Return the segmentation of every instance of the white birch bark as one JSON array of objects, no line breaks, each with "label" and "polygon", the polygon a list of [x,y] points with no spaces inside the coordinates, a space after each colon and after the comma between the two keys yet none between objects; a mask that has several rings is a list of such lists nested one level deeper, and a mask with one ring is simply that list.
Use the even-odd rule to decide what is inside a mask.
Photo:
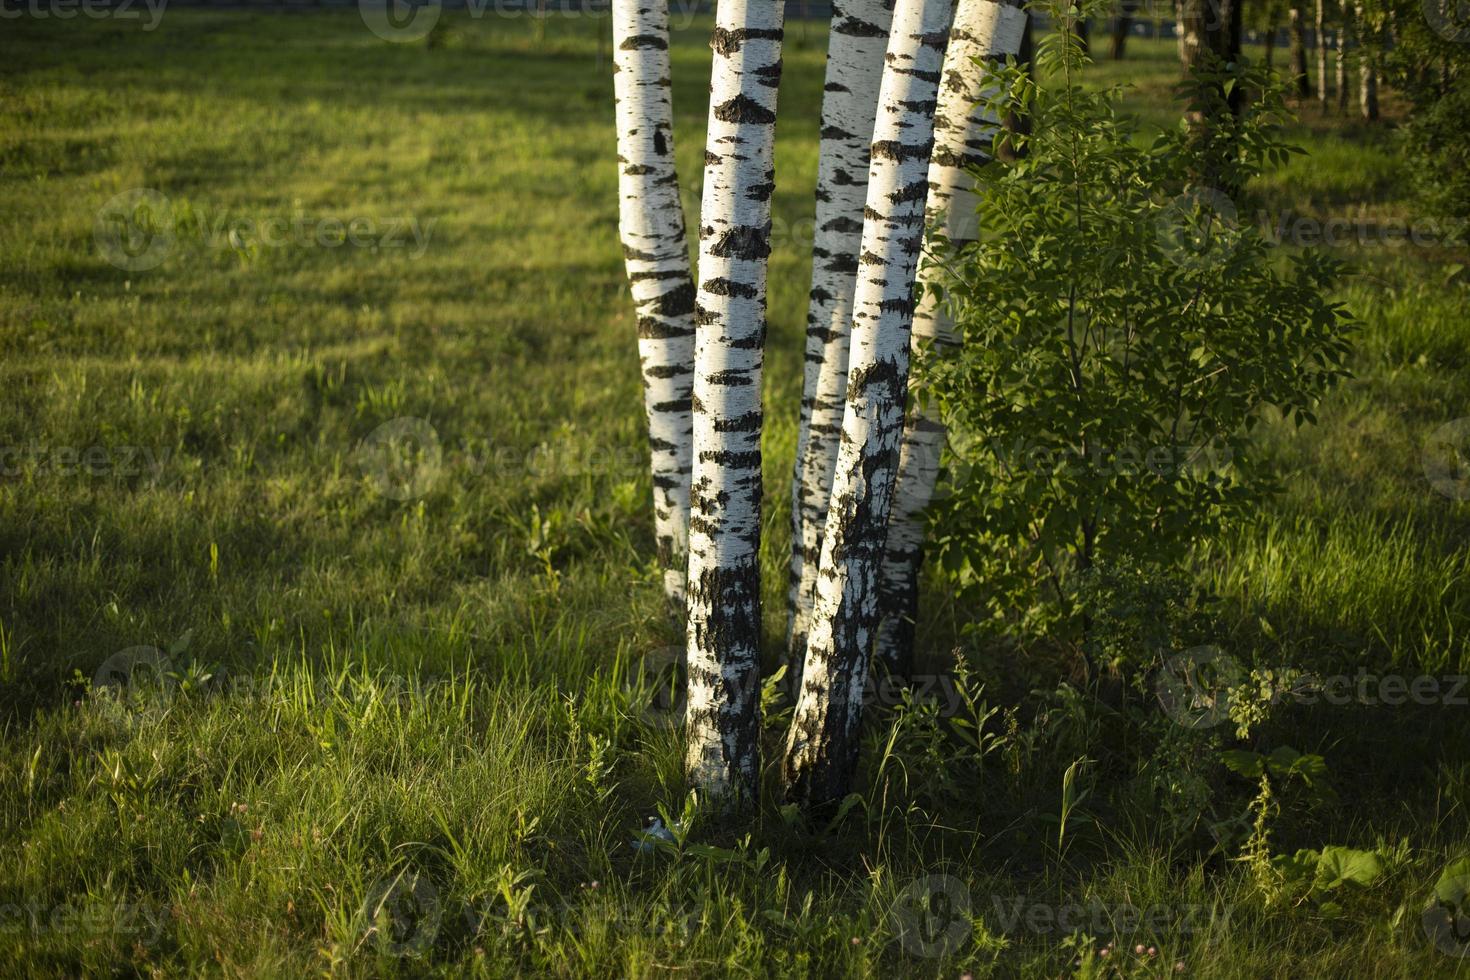
[{"label": "white birch bark", "polygon": [[619,230],[628,278],[637,316],[638,342],[650,446],[656,537],[666,596],[682,606],[687,560],[691,454],[691,393],[694,353],[694,293],[674,159],[669,53],[667,0],[614,0],[611,8],[619,169]]},{"label": "white birch bark", "polygon": [[822,546],[816,596],[801,683],[783,768],[789,798],[817,807],[837,801],[846,793],[856,766],[862,708],[862,693],[877,616],[878,579],[903,421],[914,291],[922,235],[936,100],[953,0],[898,0],[886,57],[872,147],[851,341],[845,414]]},{"label": "white birch bark", "polygon": [[[990,64],[1019,53],[1027,15],[1023,8],[996,0],[957,0],[934,121],[934,150],[929,166],[925,253],[934,253],[933,234],[957,247],[978,237],[974,180],[968,169],[989,160],[1000,120],[977,104],[993,86],[977,60]],[[924,411],[911,388],[882,570],[879,604],[880,623],[875,657],[892,672],[903,675],[910,669],[924,529],[923,512],[933,496],[945,437],[944,425],[934,413]],[[917,275],[922,290],[912,325],[911,350],[914,355],[930,345],[941,348],[955,343],[952,322],[928,289],[940,271],[936,265],[924,263]]]},{"label": "white birch bark", "polygon": [[688,588],[688,687],[686,768],[691,786],[705,799],[723,806],[747,806],[755,801],[759,766],[759,563],[761,484],[761,375],[766,326],[766,283],[774,177],[773,152],[784,6],[780,0],[722,0],[710,46],[714,49],[701,219],[693,412],[693,471]]},{"label": "white birch bark", "polygon": [[793,682],[800,668],[815,590],[815,580],[845,404],[848,351],[868,176],[869,154],[894,0],[849,0],[841,6],[833,5],[822,109],[811,288],[807,321],[803,387],[792,490],[792,552],[790,569],[788,651]]}]

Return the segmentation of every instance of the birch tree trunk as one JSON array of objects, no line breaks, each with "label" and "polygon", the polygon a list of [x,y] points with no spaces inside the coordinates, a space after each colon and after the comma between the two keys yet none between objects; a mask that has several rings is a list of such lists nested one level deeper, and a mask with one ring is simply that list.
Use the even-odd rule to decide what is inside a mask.
[{"label": "birch tree trunk", "polygon": [[1372,47],[1374,39],[1368,38],[1368,24],[1364,16],[1364,8],[1362,4],[1355,4],[1354,11],[1357,25],[1360,111],[1362,118],[1369,121],[1377,120],[1379,116],[1377,93],[1377,76]]},{"label": "birch tree trunk", "polygon": [[[974,64],[977,58],[989,63],[1018,54],[1027,18],[1025,9],[995,0],[957,0],[934,120],[934,147],[928,170],[927,227],[957,247],[978,237],[974,180],[967,170],[988,160],[1000,121],[977,105],[991,87],[985,72]],[[918,602],[918,576],[922,562],[923,512],[933,497],[946,430],[938,417],[921,409],[911,387],[881,575],[878,636],[875,657],[892,673],[905,677],[911,669],[914,624]],[[911,351],[915,355],[930,344],[940,349],[954,344],[953,323],[925,287],[912,322]],[[938,269],[928,264],[920,268],[916,279],[923,288],[935,281]],[[932,242],[926,239],[924,252],[932,252]]]},{"label": "birch tree trunk", "polygon": [[691,393],[694,353],[694,294],[674,157],[668,43],[667,0],[614,0],[612,8],[620,208],[619,229],[626,271],[637,314],[638,343],[650,444],[656,538],[667,598],[682,606],[687,562],[691,453]]},{"label": "birch tree trunk", "polygon": [[1335,44],[1335,75],[1338,113],[1345,113],[1348,102],[1348,93],[1346,63],[1346,48],[1351,20],[1351,11],[1345,5],[1340,12]]},{"label": "birch tree trunk", "polygon": [[817,570],[845,404],[848,352],[873,129],[892,13],[892,0],[854,0],[833,10],[822,110],[811,289],[807,322],[804,378],[792,496],[792,550],[789,595],[788,662],[793,683],[798,679],[814,595]]},{"label": "birch tree trunk", "polygon": [[902,430],[915,281],[922,234],[937,93],[952,8],[951,0],[897,0],[883,74],[872,146],[851,342],[846,409],[823,542],[815,603],[800,691],[783,766],[788,797],[809,806],[824,806],[845,796],[856,766],[864,684],[877,616],[878,579]]},{"label": "birch tree trunk", "polygon": [[761,376],[766,327],[766,284],[774,177],[773,152],[784,6],[779,0],[722,0],[710,45],[714,51],[701,217],[693,412],[693,471],[688,592],[688,686],[686,771],[691,785],[704,798],[730,810],[749,807],[756,801],[759,764],[760,515],[761,493]]}]

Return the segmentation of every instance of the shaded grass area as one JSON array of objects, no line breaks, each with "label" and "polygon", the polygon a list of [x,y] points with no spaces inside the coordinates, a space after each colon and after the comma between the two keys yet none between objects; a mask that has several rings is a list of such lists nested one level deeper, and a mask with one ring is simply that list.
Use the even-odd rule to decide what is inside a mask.
[{"label": "shaded grass area", "polygon": [[[990,739],[976,755],[957,754],[924,709],[884,711],[873,726],[859,804],[831,827],[789,821],[771,805],[751,829],[700,829],[688,846],[646,853],[629,845],[641,816],[680,805],[679,744],[638,663],[681,639],[658,596],[631,309],[616,244],[616,183],[605,23],[448,15],[434,46],[383,43],[350,11],[285,17],[176,9],[150,34],[122,21],[11,20],[0,40],[0,376],[0,464],[0,658],[6,726],[0,748],[0,943],[27,972],[722,974],[1064,974],[1111,939],[1123,975],[1357,975],[1444,975],[1462,964],[1427,940],[1418,918],[1439,867],[1464,848],[1466,707],[1452,704],[1293,708],[1274,737],[1325,756],[1345,806],[1288,803],[1272,848],[1408,841],[1406,857],[1340,909],[1273,905],[1204,831],[1168,833],[1146,786],[1164,763],[1135,756],[1123,716],[1077,705],[1052,675],[961,636],[965,610],[930,601],[920,640],[936,664],[958,646],[1001,696],[967,714]],[[1424,478],[1425,437],[1466,410],[1464,251],[1384,243],[1350,247],[1359,267],[1346,296],[1365,323],[1353,380],[1304,431],[1267,426],[1261,444],[1279,462],[1286,493],[1255,523],[1202,555],[1201,574],[1224,593],[1234,614],[1222,643],[1245,663],[1446,674],[1466,670],[1466,508]],[[820,24],[792,26],[781,95],[767,369],[765,600],[768,647],[781,637],[789,478],[808,272],[824,41]],[[1241,215],[1414,219],[1388,129],[1319,118],[1310,106],[1296,139],[1312,153],[1253,187]],[[173,245],[155,269],[120,269],[98,243],[99,210],[135,187],[162,193],[177,219]],[[673,50],[677,148],[690,215],[698,198],[708,63],[705,22],[681,31]],[[1128,62],[1094,66],[1098,81],[1132,81],[1128,104],[1158,126],[1171,123],[1172,42],[1132,42]],[[431,426],[440,454],[406,501],[371,454],[379,427],[408,417]],[[142,644],[163,649],[175,678],[113,696],[94,690],[97,668]],[[969,910],[957,919],[915,913],[913,887],[948,889],[951,875]],[[1218,772],[1214,818],[1240,818],[1255,787]],[[368,221],[375,245],[333,245],[332,225]],[[1085,758],[1085,800],[1068,811],[1062,774]],[[286,222],[279,246],[260,239],[269,218]],[[779,749],[780,713],[772,716],[768,757]]]}]

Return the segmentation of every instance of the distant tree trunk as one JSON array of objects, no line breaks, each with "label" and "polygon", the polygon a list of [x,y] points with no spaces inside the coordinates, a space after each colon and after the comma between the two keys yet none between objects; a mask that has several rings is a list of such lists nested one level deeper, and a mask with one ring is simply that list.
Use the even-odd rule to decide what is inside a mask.
[{"label": "distant tree trunk", "polygon": [[[955,248],[978,237],[974,180],[969,169],[990,159],[999,120],[977,104],[994,88],[985,70],[975,67],[977,59],[989,63],[1018,54],[1027,18],[1024,8],[990,0],[958,0],[934,116],[934,148],[928,171],[929,198],[926,225]],[[932,413],[923,410],[911,385],[897,480],[888,525],[879,600],[880,623],[875,657],[891,673],[905,678],[911,672],[924,529],[923,514],[934,492],[945,435],[943,423]],[[952,322],[927,287],[938,280],[936,266],[923,264],[916,275],[922,290],[912,324],[911,351],[915,355],[929,346],[940,348],[955,344]],[[935,243],[926,239],[924,252],[931,257]]]},{"label": "distant tree trunk", "polygon": [[1175,17],[1175,37],[1178,54],[1181,64],[1187,63],[1185,51],[1185,38],[1183,25],[1184,15],[1184,5],[1188,0],[1173,0],[1173,5]]},{"label": "distant tree trunk", "polygon": [[1300,98],[1308,98],[1311,94],[1311,82],[1308,74],[1306,45],[1304,31],[1304,16],[1300,4],[1301,0],[1294,0],[1289,10],[1290,68],[1292,75],[1292,87]]},{"label": "distant tree trunk", "polygon": [[[1218,4],[1213,0],[1182,0],[1183,67],[1187,74],[1197,67],[1212,64],[1222,65],[1238,61],[1241,53],[1242,0],[1224,0]],[[1244,88],[1237,86],[1225,97],[1231,112],[1239,115],[1244,105]]]},{"label": "distant tree trunk", "polygon": [[788,798],[813,808],[835,803],[848,792],[857,763],[865,681],[877,620],[878,580],[903,424],[914,286],[921,242],[937,90],[952,11],[951,0],[897,0],[883,75],[873,142],[851,345],[846,411],[822,549],[820,574],[801,687],[788,739],[783,769]]},{"label": "distant tree trunk", "polygon": [[1379,117],[1379,111],[1377,93],[1377,75],[1372,44],[1367,36],[1367,23],[1364,18],[1364,7],[1357,3],[1354,8],[1358,30],[1358,54],[1360,79],[1359,92],[1360,112],[1363,119],[1375,122]]},{"label": "distant tree trunk", "polygon": [[840,8],[833,8],[822,110],[811,289],[807,316],[804,374],[792,492],[792,549],[788,603],[788,661],[790,682],[798,682],[812,605],[845,403],[849,341],[868,176],[870,148],[892,12],[891,0],[850,0]]},{"label": "distant tree trunk", "polygon": [[1126,44],[1140,0],[1122,0],[1119,12],[1113,24],[1110,53],[1112,60],[1123,60],[1126,52]]},{"label": "distant tree trunk", "polygon": [[1379,119],[1379,110],[1377,89],[1378,83],[1376,68],[1371,55],[1365,52],[1360,55],[1360,104],[1362,118],[1369,121],[1375,121]]},{"label": "distant tree trunk", "polygon": [[1328,48],[1326,36],[1325,0],[1316,0],[1314,25],[1316,45],[1318,86],[1317,97],[1322,110],[1325,115],[1330,96],[1328,80]]},{"label": "distant tree trunk", "polygon": [[691,394],[694,354],[694,294],[674,157],[666,0],[614,0],[611,11],[614,48],[614,79],[619,167],[619,232],[637,317],[639,351],[650,445],[656,538],[667,598],[682,606],[687,561],[691,452]]},{"label": "distant tree trunk", "polygon": [[1268,72],[1272,70],[1274,65],[1274,56],[1280,24],[1280,8],[1273,3],[1270,9],[1268,28],[1264,42],[1264,65]]},{"label": "distant tree trunk", "polygon": [[1081,44],[1081,48],[1084,54],[1090,53],[1090,28],[1087,16],[1079,16],[1076,20],[1074,27],[1078,38]]},{"label": "distant tree trunk", "polygon": [[1350,30],[1351,12],[1343,6],[1336,34],[1335,53],[1335,83],[1338,113],[1345,113],[1348,102],[1348,91],[1346,67],[1346,48],[1348,35]]},{"label": "distant tree trunk", "polygon": [[784,4],[760,0],[722,0],[710,44],[714,51],[702,200],[693,407],[693,470],[688,587],[688,640],[687,773],[690,785],[706,799],[728,807],[749,807],[756,801],[759,766],[760,517],[761,503],[762,362],[766,329],[766,285],[771,226],[770,201],[774,186],[773,149],[781,55]]}]

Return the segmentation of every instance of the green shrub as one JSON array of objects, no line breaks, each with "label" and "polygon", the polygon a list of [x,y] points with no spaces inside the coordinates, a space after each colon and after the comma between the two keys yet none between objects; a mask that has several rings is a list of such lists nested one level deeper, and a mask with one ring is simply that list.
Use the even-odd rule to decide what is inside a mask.
[{"label": "green shrub", "polygon": [[[1323,393],[1344,375],[1352,321],[1345,309],[1324,297],[1339,275],[1339,263],[1312,251],[1280,257],[1256,229],[1234,221],[1235,205],[1220,187],[1236,188],[1291,152],[1275,131],[1286,116],[1282,95],[1259,70],[1233,65],[1196,73],[1184,91],[1191,120],[1145,147],[1134,142],[1135,124],[1116,114],[1117,91],[1087,92],[1077,81],[1085,59],[1073,36],[1058,33],[1041,44],[1039,75],[1056,81],[1038,89],[1020,69],[1006,72],[992,108],[999,112],[1017,98],[1033,104],[1035,130],[1023,159],[978,170],[982,240],[939,253],[946,272],[940,292],[956,320],[959,346],[920,360],[921,389],[935,401],[949,429],[949,488],[936,507],[934,547],[954,588],[971,608],[1074,642],[1087,632],[1091,616],[1077,589],[1096,566],[1130,563],[1163,578],[1179,575],[1192,546],[1257,505],[1273,485],[1248,436],[1267,412],[1308,424]],[[1220,110],[1227,94],[1242,86],[1253,95],[1241,116]]]}]

